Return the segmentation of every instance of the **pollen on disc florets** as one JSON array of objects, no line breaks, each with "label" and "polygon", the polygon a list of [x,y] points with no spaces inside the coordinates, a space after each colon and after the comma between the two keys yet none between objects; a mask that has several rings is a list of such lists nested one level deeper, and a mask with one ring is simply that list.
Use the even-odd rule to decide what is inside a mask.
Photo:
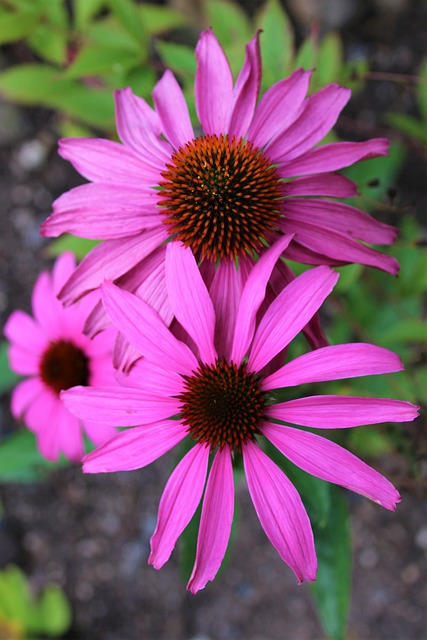
[{"label": "pollen on disc florets", "polygon": [[61,391],[77,385],[88,386],[90,374],[89,367],[89,361],[83,350],[71,342],[66,340],[58,340],[51,343],[42,356],[40,364],[40,376],[44,383],[54,391],[58,396]]},{"label": "pollen on disc florets", "polygon": [[235,137],[229,139],[227,135],[207,135],[192,140],[175,152],[162,175],[163,180],[160,184],[162,198],[159,203],[166,215],[164,221],[173,237],[192,249],[193,253],[214,260],[227,257],[233,259],[247,252],[259,251],[263,241],[269,241],[278,229],[280,214],[280,201],[283,197],[282,185],[278,173],[264,153],[249,142]]},{"label": "pollen on disc florets", "polygon": [[218,446],[222,449],[226,444],[232,449],[240,450],[245,441],[254,439],[264,418],[265,394],[261,389],[258,375],[248,371],[245,363],[238,366],[232,362],[228,363],[221,359],[216,361],[215,365],[200,364],[199,368],[190,376],[185,376],[185,390],[178,397],[181,402],[181,419],[188,428],[191,438],[196,439],[201,443],[205,443],[213,449]]}]

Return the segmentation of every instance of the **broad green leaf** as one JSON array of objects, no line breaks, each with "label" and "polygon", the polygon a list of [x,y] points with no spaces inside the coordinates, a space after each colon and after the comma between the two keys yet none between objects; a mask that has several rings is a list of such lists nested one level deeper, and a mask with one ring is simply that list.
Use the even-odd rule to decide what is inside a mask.
[{"label": "broad green leaf", "polygon": [[298,51],[295,61],[295,68],[301,67],[306,70],[317,68],[318,56],[318,44],[316,39],[314,35],[310,35],[309,37],[304,40]]},{"label": "broad green leaf", "polygon": [[83,259],[87,253],[99,243],[98,241],[91,240],[74,236],[70,234],[65,234],[60,237],[50,242],[46,247],[46,254],[50,257],[54,257],[58,256],[65,251],[72,251],[78,260]]},{"label": "broad green leaf", "polygon": [[136,4],[133,0],[108,0],[112,11],[135,42],[141,44],[146,40],[147,36],[141,17]]},{"label": "broad green leaf", "polygon": [[105,129],[109,131],[114,131],[114,103],[111,89],[93,88],[77,82],[71,81],[73,83],[70,89],[66,91],[59,91],[45,99],[46,106],[59,110],[68,115],[76,117],[84,123],[99,129]]},{"label": "broad green leaf", "polygon": [[130,69],[123,77],[123,82],[117,87],[119,88],[128,87],[129,86],[135,94],[151,102],[152,98],[151,97],[152,91],[157,79],[157,77],[153,69],[145,65],[146,66],[137,67]]},{"label": "broad green leaf", "polygon": [[263,86],[265,89],[284,77],[292,70],[292,62],[294,54],[294,32],[290,21],[287,15],[283,9],[279,0],[268,0],[262,7],[255,19],[255,27],[264,30],[260,37],[263,66]]},{"label": "broad green leaf", "polygon": [[331,502],[327,521],[323,526],[313,523],[316,550],[318,559],[318,569],[317,580],[310,585],[321,621],[326,634],[333,640],[344,640],[349,606],[351,570],[351,549],[350,530],[347,504],[339,487],[331,486]]},{"label": "broad green leaf", "polygon": [[186,21],[183,14],[169,7],[145,3],[138,6],[138,8],[145,30],[150,34],[157,34],[171,29],[175,29],[186,24]]},{"label": "broad green leaf", "polygon": [[348,446],[353,452],[362,457],[366,456],[375,457],[390,453],[392,452],[394,448],[388,434],[382,428],[362,427],[355,429],[351,429],[347,435],[348,441]]},{"label": "broad green leaf", "polygon": [[90,24],[92,20],[101,10],[104,6],[107,0],[74,0],[73,5],[73,11],[75,28],[79,32],[85,31]]},{"label": "broad green leaf", "polygon": [[2,440],[0,444],[0,482],[32,482],[40,480],[50,472],[65,464],[69,463],[63,460],[58,463],[52,463],[44,459],[38,451],[34,434],[24,428],[15,432]]},{"label": "broad green leaf", "polygon": [[29,630],[36,632],[42,632],[49,636],[58,636],[63,634],[70,626],[72,619],[72,614],[70,604],[62,591],[57,585],[48,585],[42,592],[38,601],[38,608],[40,612],[40,626]]},{"label": "broad green leaf", "polygon": [[189,78],[193,78],[196,71],[196,64],[194,50],[186,45],[184,45],[158,40],[156,43],[156,47],[166,67],[180,75],[185,76]]},{"label": "broad green leaf", "polygon": [[40,21],[41,13],[40,9],[36,6],[35,7],[16,11],[12,11],[2,12],[0,15],[0,45],[2,45],[23,39],[29,35]]},{"label": "broad green leaf", "polygon": [[143,62],[135,51],[113,46],[106,46],[98,44],[88,44],[81,49],[71,65],[63,76],[67,78],[79,78],[98,75],[107,75],[114,72],[123,71]]},{"label": "broad green leaf", "polygon": [[[57,129],[60,137],[64,138],[73,137],[92,137],[95,135],[93,130],[82,125],[77,123],[68,117],[63,117],[57,124]],[[50,247],[51,243],[47,246]]]},{"label": "broad green leaf", "polygon": [[30,595],[30,591],[24,575],[18,567],[11,565],[0,571],[0,612],[6,619],[19,621],[25,625],[26,615],[28,606],[31,600]]},{"label": "broad green leaf", "polygon": [[386,345],[393,342],[415,342],[427,344],[427,323],[420,318],[410,318],[401,321],[382,334],[383,343]]},{"label": "broad green leaf", "polygon": [[66,63],[67,51],[69,32],[69,25],[68,14],[63,0],[38,0],[38,4],[43,8],[43,23],[31,33],[28,43],[34,52],[46,60],[61,65]]},{"label": "broad green leaf", "polygon": [[0,342],[0,394],[5,392],[9,390],[16,385],[20,378],[19,376],[10,369],[7,350],[8,350],[8,342]]},{"label": "broad green leaf", "polygon": [[238,43],[239,48],[244,48],[244,44],[254,35],[248,18],[241,8],[236,4],[222,0],[206,0],[205,5],[206,21],[212,27],[215,34],[222,46],[226,48],[231,45]]},{"label": "broad green leaf", "polygon": [[93,44],[97,43],[106,47],[115,47],[135,52],[139,55],[144,52],[148,52],[148,42],[136,42],[130,38],[127,31],[114,15],[109,15],[99,19],[89,26],[87,34],[87,41]]},{"label": "broad green leaf", "polygon": [[329,32],[321,41],[319,47],[316,71],[314,78],[317,87],[322,87],[333,82],[337,82],[341,79],[341,75],[343,64],[343,48],[340,36],[335,32]]}]

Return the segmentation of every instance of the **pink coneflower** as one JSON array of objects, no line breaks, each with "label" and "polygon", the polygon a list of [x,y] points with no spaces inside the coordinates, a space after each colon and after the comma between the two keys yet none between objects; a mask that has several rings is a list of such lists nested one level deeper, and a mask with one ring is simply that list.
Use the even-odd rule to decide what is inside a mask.
[{"label": "pink coneflower", "polygon": [[[270,372],[270,364],[308,322],[330,292],[339,276],[327,266],[316,267],[298,277],[268,306],[258,323],[255,318],[262,305],[271,271],[284,246],[280,239],[262,256],[247,279],[235,318],[230,318],[234,336],[229,346],[215,332],[215,308],[191,250],[176,242],[168,244],[166,251],[166,282],[173,313],[189,337],[185,342],[177,339],[154,309],[140,299],[108,282],[103,287],[103,303],[113,324],[144,357],[121,382],[127,387],[71,389],[62,394],[65,404],[81,418],[102,420],[105,424],[132,426],[84,459],[84,471],[91,473],[138,469],[147,465],[187,438],[195,443],[173,471],[161,498],[157,526],[151,541],[150,563],[159,568],[167,561],[180,534],[188,524],[204,494],[195,565],[187,588],[195,593],[213,579],[220,567],[229,538],[234,506],[233,459],[241,454],[251,498],[266,534],[283,559],[293,569],[299,581],[316,579],[316,558],[310,522],[298,493],[281,469],[263,451],[262,444],[267,438],[289,459],[309,473],[361,493],[391,510],[401,497],[389,481],[336,443],[297,427],[304,426],[319,428],[345,428],[388,421],[411,421],[416,415],[416,407],[405,401],[329,395],[304,397],[291,389],[301,384],[402,370],[400,358],[388,350],[368,344],[348,344],[324,347],[306,354]],[[281,403],[274,400],[274,390],[288,386],[294,399]],[[277,424],[276,420],[293,423],[296,427]],[[209,457],[214,459],[208,475]]]},{"label": "pink coneflower", "polygon": [[[391,244],[398,231],[353,207],[330,198],[347,198],[356,195],[355,183],[334,172],[361,160],[387,154],[388,142],[382,138],[359,143],[341,142],[315,147],[332,128],[351,93],[334,83],[306,98],[311,72],[298,70],[269,89],[258,103],[261,69],[258,35],[247,45],[246,59],[235,84],[225,55],[211,30],[202,33],[196,48],[197,70],[195,80],[196,109],[203,134],[195,134],[182,90],[171,72],[167,70],[153,90],[154,110],[128,88],[115,92],[117,130],[123,144],[103,139],[67,139],[60,141],[60,152],[90,183],[71,190],[55,201],[52,215],[42,224],[42,235],[52,237],[68,232],[82,237],[105,240],[84,259],[59,295],[67,305],[101,285],[105,277],[139,296],[157,309],[166,321],[172,320],[164,283],[165,243],[169,240],[181,241],[194,252],[206,279],[212,279],[216,265],[216,289],[240,290],[253,262],[252,258],[283,233],[295,234],[285,254],[288,258],[311,265],[359,263],[397,274],[398,261],[363,244]],[[103,327],[98,313],[87,323],[90,334]],[[276,272],[276,281],[283,286],[290,279],[284,268]]]},{"label": "pink coneflower", "polygon": [[114,427],[101,425],[91,420],[81,421],[68,411],[59,396],[61,391],[76,385],[114,385],[114,371],[111,362],[115,331],[108,330],[91,340],[82,333],[84,322],[94,302],[90,296],[71,308],[64,309],[57,297],[58,292],[71,275],[75,267],[74,255],[65,252],[57,260],[51,274],[44,272],[37,278],[32,297],[33,318],[21,311],[14,311],[6,322],[4,333],[10,342],[9,353],[10,366],[16,373],[30,377],[17,385],[12,394],[11,406],[12,414],[18,419],[23,419],[29,429],[35,432],[39,449],[42,455],[52,461],[56,461],[61,451],[67,458],[79,462],[84,454],[83,430],[95,445],[102,445],[116,433]]}]

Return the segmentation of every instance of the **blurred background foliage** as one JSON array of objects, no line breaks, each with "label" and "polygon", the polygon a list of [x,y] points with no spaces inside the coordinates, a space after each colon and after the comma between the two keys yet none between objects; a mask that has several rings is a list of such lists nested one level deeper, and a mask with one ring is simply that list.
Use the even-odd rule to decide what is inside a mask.
[{"label": "blurred background foliage", "polygon": [[[250,16],[240,5],[222,0],[199,2],[191,15],[172,6],[124,0],[0,0],[0,44],[12,48],[19,63],[0,69],[0,94],[12,103],[52,109],[58,136],[108,136],[115,139],[113,89],[128,87],[149,101],[153,86],[165,68],[171,68],[180,80],[194,121],[194,46],[201,28],[212,27],[228,56],[233,71],[236,75],[244,59],[244,46],[260,28],[263,65],[262,92],[298,67],[315,70],[310,90],[315,91],[333,81],[359,92],[375,76],[363,54],[348,60],[339,31],[320,32],[316,27],[298,44],[292,23],[278,0],[268,0]],[[395,206],[395,186],[410,144],[425,158],[427,143],[427,57],[414,77],[396,77],[396,81],[413,86],[417,103],[417,113],[384,113],[382,126],[396,130],[389,157],[359,163],[344,172],[359,184],[359,195],[353,203],[381,220],[395,222],[401,227],[400,238],[388,251],[401,262],[399,278],[357,265],[342,267],[339,284],[321,312],[331,344],[356,341],[369,342],[397,351],[407,367],[402,373],[311,386],[306,393],[324,392],[391,397],[427,405],[427,382],[425,302],[427,287],[427,258],[421,221]],[[306,475],[273,451],[269,452],[297,485],[309,512],[315,531],[320,570],[313,592],[326,633],[333,639],[344,638],[350,579],[350,539],[347,504],[337,489]],[[14,620],[23,633],[39,631],[49,635],[60,635],[69,625],[69,609],[60,591],[44,590],[38,602],[31,600],[25,578],[17,568],[11,567],[0,575],[0,624]],[[400,454],[405,459],[407,479],[421,480],[420,463],[427,453],[427,435],[424,427],[388,425],[347,430],[332,437],[368,460],[387,454]],[[0,444],[0,482],[31,482],[41,479],[55,467],[39,456],[32,433],[17,429]],[[71,249],[81,259],[95,243],[65,235],[46,246],[47,257]],[[7,393],[19,379],[8,368],[6,343],[0,344],[0,393]],[[183,539],[184,562],[193,557],[197,515]],[[292,358],[308,348],[301,337],[289,348]],[[45,612],[54,602],[59,619],[47,627]],[[340,139],[340,124],[325,142]],[[16,607],[17,601],[28,603],[25,607]],[[304,267],[291,265],[298,274]]]}]

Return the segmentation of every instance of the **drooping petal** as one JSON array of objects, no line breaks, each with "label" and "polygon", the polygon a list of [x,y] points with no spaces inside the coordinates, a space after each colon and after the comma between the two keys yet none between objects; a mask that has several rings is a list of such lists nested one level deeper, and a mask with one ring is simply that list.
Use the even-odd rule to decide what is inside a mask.
[{"label": "drooping petal", "polygon": [[259,31],[254,38],[246,46],[246,56],[244,64],[238,77],[235,84],[232,97],[231,108],[227,130],[229,136],[244,137],[252,120],[257,100],[261,81],[261,60],[259,46]]},{"label": "drooping petal", "polygon": [[254,266],[250,273],[243,290],[238,311],[235,327],[233,344],[231,354],[231,358],[235,363],[240,363],[247,351],[254,335],[255,327],[256,315],[264,299],[266,288],[274,266],[282,253],[284,252],[292,238],[291,234],[280,238],[273,244],[269,250],[265,252]]},{"label": "drooping petal", "polygon": [[261,99],[256,109],[254,117],[248,132],[248,138],[257,148],[263,148],[274,137],[285,130],[296,118],[302,103],[307,93],[311,72],[298,69],[287,78],[278,82],[268,89]]},{"label": "drooping petal", "polygon": [[[20,375],[38,375],[40,367],[40,358],[42,354],[38,355],[29,352],[22,347],[14,344],[10,344],[8,350],[8,356],[10,368],[16,373]],[[46,348],[48,344],[46,340]]]},{"label": "drooping petal", "polygon": [[70,304],[88,292],[99,287],[106,280],[115,280],[139,263],[153,251],[157,249],[167,237],[167,231],[162,226],[146,231],[138,235],[127,238],[105,241],[91,250],[78,266],[71,277],[61,291],[60,296],[61,301],[66,305]]},{"label": "drooping petal", "polygon": [[195,52],[197,63],[197,69],[195,79],[195,87],[196,111],[203,130],[205,134],[215,134],[220,135],[226,132],[227,118],[232,100],[233,84],[231,71],[226,57],[224,53],[212,31],[208,30],[201,33]]},{"label": "drooping petal", "polygon": [[202,361],[209,364],[213,363],[218,356],[214,345],[215,315],[213,304],[199,270],[191,249],[176,241],[169,243],[167,247],[165,264],[167,289],[171,306],[177,319],[194,341],[197,346]]},{"label": "drooping petal", "polygon": [[51,274],[54,294],[56,298],[58,295],[60,290],[73,272],[76,266],[76,260],[74,254],[70,251],[65,251],[59,255],[53,266]]},{"label": "drooping petal", "polygon": [[124,145],[106,139],[88,138],[67,138],[59,141],[59,154],[73,165],[81,175],[90,181],[121,186],[127,185],[137,187],[144,185],[149,186],[158,183],[162,166],[157,168],[152,166],[138,155]]},{"label": "drooping petal", "polygon": [[153,98],[156,109],[161,121],[164,134],[167,140],[177,149],[186,145],[186,143],[194,138],[194,134],[186,101],[181,88],[173,74],[170,70],[166,70],[162,77],[157,83],[153,91]]},{"label": "drooping petal", "polygon": [[56,462],[62,449],[61,432],[59,421],[65,409],[63,405],[57,397],[49,391],[45,391],[45,393],[41,396],[42,400],[36,399],[29,408],[26,414],[25,418],[27,426],[36,433],[37,441],[37,445],[41,455],[52,462]]},{"label": "drooping petal", "polygon": [[19,383],[12,392],[11,401],[11,412],[14,417],[18,419],[22,418],[28,408],[36,398],[38,398],[45,390],[44,386],[40,379],[36,377],[32,377]]},{"label": "drooping petal", "polygon": [[214,579],[222,563],[227,547],[231,531],[234,509],[234,479],[230,451],[228,447],[217,451],[211,468],[204,498],[198,537],[195,563],[187,587],[193,594],[206,586],[207,582]]},{"label": "drooping petal", "polygon": [[325,173],[319,175],[307,176],[293,180],[285,184],[285,192],[287,196],[319,196],[343,198],[353,197],[357,195],[357,186],[353,181],[346,177],[336,173]]},{"label": "drooping petal", "polygon": [[350,343],[346,344],[324,347],[300,356],[282,367],[263,381],[263,390],[270,390],[283,387],[290,387],[310,383],[369,375],[389,373],[399,371],[404,368],[399,356],[388,350],[374,345],[362,343]]},{"label": "drooping petal", "polygon": [[294,572],[300,584],[303,580],[314,581],[316,577],[317,565],[313,536],[309,519],[298,493],[293,485],[285,475],[261,450],[256,444],[249,441],[243,448],[243,460],[249,491],[261,524],[266,534],[284,562],[288,564]]},{"label": "drooping petal", "polygon": [[404,422],[413,420],[418,416],[417,407],[409,402],[389,399],[362,397],[327,395],[300,398],[268,407],[267,412],[270,417],[303,426],[318,428],[347,428],[386,422]]},{"label": "drooping petal", "polygon": [[179,373],[188,374],[197,367],[197,359],[186,345],[174,337],[155,310],[135,296],[107,282],[103,285],[102,290],[103,301],[107,312],[112,322],[128,341],[138,349],[142,355],[166,368],[170,368]]},{"label": "drooping petal", "polygon": [[248,365],[251,370],[259,371],[297,335],[312,317],[332,290],[338,279],[339,275],[327,267],[318,267],[302,274],[287,286],[277,297],[270,306],[261,321],[257,329],[249,356]]},{"label": "drooping petal", "polygon": [[87,387],[77,386],[61,392],[61,399],[71,412],[81,418],[104,423],[111,426],[133,426],[146,424],[173,416],[179,412],[179,401],[166,395],[155,394],[146,393],[140,389],[121,387]]},{"label": "drooping petal", "polygon": [[303,155],[283,164],[278,170],[281,177],[284,178],[335,171],[351,165],[359,161],[380,156],[388,155],[389,141],[386,139],[379,138],[370,140],[363,142],[341,142],[326,144],[308,151]]},{"label": "drooping petal", "polygon": [[248,260],[240,259],[237,267],[233,260],[221,260],[215,270],[215,274],[209,288],[209,294],[215,309],[215,345],[220,357],[224,357],[229,360],[235,328],[235,324],[246,272],[246,265]]},{"label": "drooping petal", "polygon": [[153,190],[102,184],[90,183],[75,188],[61,195],[53,204],[53,212],[47,221],[50,236],[57,236],[63,233],[70,233],[81,237],[98,240],[120,238],[137,234],[143,230],[159,226],[162,218],[157,207],[158,194]]},{"label": "drooping petal", "polygon": [[331,441],[317,435],[293,428],[270,423],[263,426],[263,434],[290,460],[305,471],[324,480],[337,484],[365,496],[390,510],[395,510],[396,503],[400,502],[400,495],[394,487],[386,478],[342,447]]},{"label": "drooping petal", "polygon": [[[346,234],[314,224],[310,221],[289,218],[282,221],[280,226],[284,233],[295,233],[294,241],[288,248],[287,255],[288,259],[295,259],[294,250],[297,246],[300,250],[298,260],[312,265],[311,257],[317,253],[320,263],[345,264],[354,262],[378,268],[395,276],[398,272],[400,263],[392,256],[386,255],[360,243]],[[303,251],[306,247],[308,251],[308,260],[304,259]]]},{"label": "drooping petal", "polygon": [[83,473],[97,473],[135,470],[146,466],[160,457],[180,442],[186,436],[186,430],[179,421],[168,420],[123,431],[104,445],[83,458]]},{"label": "drooping petal", "polygon": [[300,156],[320,141],[332,128],[335,124],[341,111],[350,98],[351,90],[332,84],[321,89],[306,100],[298,117],[289,127],[266,146],[265,151],[273,163],[287,162]]},{"label": "drooping petal", "polygon": [[205,483],[209,454],[209,447],[196,444],[183,458],[172,473],[167,483],[159,505],[158,519],[156,528],[150,542],[151,546],[151,551],[148,561],[154,568],[159,569],[167,562],[175,546],[177,540],[193,516],[201,499]]},{"label": "drooping petal", "polygon": [[284,205],[285,215],[289,221],[301,222],[308,221],[322,229],[327,228],[366,242],[376,244],[390,244],[394,242],[398,234],[398,229],[387,224],[377,221],[368,214],[352,206],[339,202],[300,198],[296,199],[290,198],[285,201]]}]

